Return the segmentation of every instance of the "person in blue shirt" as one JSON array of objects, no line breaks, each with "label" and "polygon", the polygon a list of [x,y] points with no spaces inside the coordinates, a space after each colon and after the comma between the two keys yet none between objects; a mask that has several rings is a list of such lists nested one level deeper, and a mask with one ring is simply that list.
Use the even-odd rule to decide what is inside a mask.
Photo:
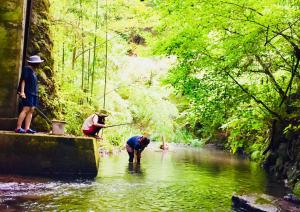
[{"label": "person in blue shirt", "polygon": [[[36,132],[30,128],[32,117],[35,107],[37,107],[38,103],[38,85],[37,76],[35,71],[43,61],[39,56],[35,55],[30,57],[27,61],[28,65],[23,68],[22,72],[18,89],[18,93],[21,98],[21,102],[23,107],[21,112],[18,117],[17,126],[15,130],[16,133],[30,133],[32,134]],[[24,129],[22,128],[22,124],[25,119]]]},{"label": "person in blue shirt", "polygon": [[140,163],[141,155],[141,154],[145,147],[147,147],[150,142],[150,141],[147,135],[146,134],[142,136],[134,136],[130,138],[129,139],[126,144],[126,149],[128,153],[129,157],[129,163],[133,163],[135,153],[136,151],[136,157],[138,165]]}]

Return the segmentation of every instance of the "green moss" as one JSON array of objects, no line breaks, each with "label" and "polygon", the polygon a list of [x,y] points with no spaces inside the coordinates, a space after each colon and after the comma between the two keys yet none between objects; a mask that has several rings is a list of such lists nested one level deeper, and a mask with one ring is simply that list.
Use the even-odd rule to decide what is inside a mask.
[{"label": "green moss", "polygon": [[1,49],[5,48],[7,43],[6,44],[7,38],[7,32],[4,27],[0,25],[0,43]]},{"label": "green moss", "polygon": [[44,83],[47,83],[47,77],[45,73],[43,72],[39,72],[39,76]]},{"label": "green moss", "polygon": [[2,2],[0,6],[0,12],[12,11],[17,9],[18,5],[19,4],[15,1],[5,1],[7,2]]},{"label": "green moss", "polygon": [[0,20],[1,21],[15,21],[19,22],[22,18],[22,13],[20,11],[16,10],[15,11],[9,12],[7,12],[1,15]]},{"label": "green moss", "polygon": [[0,23],[0,64],[0,75],[5,76],[5,80],[1,80],[0,87],[1,92],[0,101],[0,109],[1,113],[0,116],[5,117],[11,117],[16,115],[16,91],[15,91],[18,81],[20,62],[21,53],[22,31],[21,27],[23,15],[23,6],[22,1],[4,0],[6,1],[1,2]]},{"label": "green moss", "polygon": [[51,68],[49,66],[45,66],[43,69],[43,71],[46,75],[50,77],[53,76],[53,72]]},{"label": "green moss", "polygon": [[[99,156],[97,153],[97,147],[95,144],[95,140],[79,137],[58,136],[48,135],[24,135],[12,133],[0,133],[0,158],[4,158],[10,162],[10,167],[14,168],[8,172],[12,173],[21,174],[25,172],[32,175],[38,174],[49,175],[54,173],[60,175],[72,175],[77,176],[84,175],[93,177],[97,175]],[[2,171],[7,168],[6,163],[2,163],[0,168]]]},{"label": "green moss", "polygon": [[36,51],[40,51],[40,47],[38,43],[33,43],[34,48]]},{"label": "green moss", "polygon": [[255,203],[258,204],[264,205],[265,204],[271,204],[272,202],[273,201],[260,197],[256,199]]},{"label": "green moss", "polygon": [[300,198],[300,182],[297,182],[294,187],[293,191],[295,195],[299,198]]}]

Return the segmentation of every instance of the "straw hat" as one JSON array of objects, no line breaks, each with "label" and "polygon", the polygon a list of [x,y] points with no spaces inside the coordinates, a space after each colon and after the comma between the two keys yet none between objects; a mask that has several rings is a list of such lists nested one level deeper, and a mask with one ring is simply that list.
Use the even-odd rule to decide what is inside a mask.
[{"label": "straw hat", "polygon": [[103,109],[102,109],[98,112],[96,112],[96,115],[104,117],[110,116],[109,115],[108,111],[107,111]]},{"label": "straw hat", "polygon": [[144,132],[143,135],[143,137],[149,138],[150,137],[150,133],[146,132]]},{"label": "straw hat", "polygon": [[32,55],[34,56],[30,56],[29,58],[30,59],[26,61],[29,63],[41,63],[45,60],[41,60],[40,56],[36,55]]}]

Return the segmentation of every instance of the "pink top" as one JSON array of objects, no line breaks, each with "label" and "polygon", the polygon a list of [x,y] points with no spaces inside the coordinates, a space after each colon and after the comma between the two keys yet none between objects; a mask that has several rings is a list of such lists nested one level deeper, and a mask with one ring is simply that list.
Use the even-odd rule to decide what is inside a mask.
[{"label": "pink top", "polygon": [[84,122],[82,126],[82,130],[89,130],[89,129],[93,124],[98,122],[98,116],[95,114],[93,114],[89,116]]}]

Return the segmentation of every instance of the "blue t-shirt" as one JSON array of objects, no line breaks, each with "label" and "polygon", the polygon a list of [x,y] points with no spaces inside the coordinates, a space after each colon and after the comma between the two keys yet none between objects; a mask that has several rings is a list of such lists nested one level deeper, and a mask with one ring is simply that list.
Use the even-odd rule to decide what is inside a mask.
[{"label": "blue t-shirt", "polygon": [[30,67],[26,66],[22,71],[21,78],[20,77],[20,82],[18,90],[19,92],[21,89],[21,83],[23,79],[25,82],[24,94],[25,92],[26,96],[29,95],[38,96],[38,83],[36,74]]},{"label": "blue t-shirt", "polygon": [[143,149],[139,143],[140,139],[142,136],[134,136],[130,138],[127,142],[128,145],[132,148],[136,150],[143,151],[144,147]]}]

